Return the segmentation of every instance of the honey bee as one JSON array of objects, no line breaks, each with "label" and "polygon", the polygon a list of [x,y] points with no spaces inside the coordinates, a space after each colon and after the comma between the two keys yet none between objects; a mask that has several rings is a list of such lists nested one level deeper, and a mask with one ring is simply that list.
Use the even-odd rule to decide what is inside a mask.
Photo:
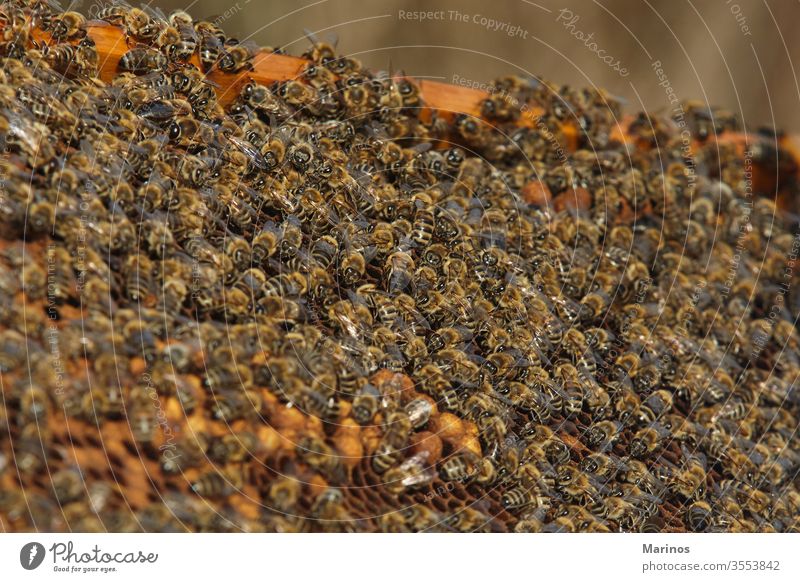
[{"label": "honey bee", "polygon": [[699,500],[705,497],[706,491],[706,462],[704,457],[697,455],[693,455],[689,454],[681,471],[675,473],[670,484],[673,490],[687,499],[692,499]]},{"label": "honey bee", "polygon": [[477,510],[470,507],[464,507],[451,515],[445,519],[445,523],[450,527],[459,532],[483,532],[488,531],[491,523],[491,518]]},{"label": "honey bee", "polygon": [[629,446],[630,454],[637,458],[646,458],[658,451],[662,447],[664,440],[664,429],[656,425],[652,425],[636,432]]},{"label": "honey bee", "polygon": [[279,241],[279,234],[271,230],[265,229],[255,235],[251,243],[252,263],[255,265],[264,265],[268,259],[274,255],[278,251]]},{"label": "honey bee", "polygon": [[138,8],[130,8],[124,12],[124,24],[127,34],[137,40],[144,43],[148,43],[156,38],[160,31],[160,23],[155,19],[150,17],[146,11]]},{"label": "honey bee", "polygon": [[[331,374],[325,379],[315,378],[315,383],[322,381],[321,384],[313,384],[311,388],[304,391],[303,396],[303,403],[307,413],[320,419],[327,422],[334,422],[340,417],[340,403],[338,399],[330,394],[335,392],[336,375]],[[327,382],[328,386],[324,386]]]},{"label": "honey bee", "polygon": [[602,479],[609,480],[616,476],[620,471],[624,469],[624,463],[612,456],[602,453],[592,453],[583,458],[579,465],[580,470],[586,473]]},{"label": "honey bee", "polygon": [[145,255],[130,255],[126,261],[125,267],[126,279],[126,294],[131,301],[140,302],[145,302],[147,298],[152,295],[154,286],[153,281],[153,277],[154,268],[150,260]]},{"label": "honey bee", "polygon": [[466,482],[472,479],[476,475],[477,470],[476,460],[471,453],[464,452],[460,452],[447,458],[440,464],[439,471],[441,478],[445,481],[457,481]]},{"label": "honey bee", "polygon": [[176,29],[178,34],[177,38],[167,49],[168,55],[174,60],[184,61],[189,59],[196,51],[198,44],[198,38],[193,25],[193,20],[189,14],[182,10],[175,10],[170,15],[168,19],[169,24]]},{"label": "honey bee", "polygon": [[273,504],[276,509],[282,512],[290,512],[294,510],[302,493],[302,484],[295,479],[287,477],[280,477],[271,483],[268,492],[269,501]]},{"label": "honey bee", "polygon": [[604,452],[614,444],[620,438],[622,431],[622,425],[618,422],[607,420],[594,423],[588,430],[586,434],[587,444],[593,449],[599,449],[600,452]]},{"label": "honey bee", "polygon": [[412,490],[421,486],[431,481],[435,477],[435,472],[430,468],[425,465],[428,455],[427,451],[413,456],[407,459],[396,467],[390,468],[383,474],[384,484],[389,492],[398,495],[407,490]]},{"label": "honey bee", "polygon": [[252,59],[257,51],[257,47],[253,46],[249,43],[244,43],[228,47],[223,51],[217,63],[217,67],[222,71],[230,73],[237,73],[244,70],[253,70]]},{"label": "honey bee", "polygon": [[299,457],[306,463],[313,468],[320,471],[330,482],[340,482],[344,476],[344,468],[341,462],[341,459],[334,449],[317,437],[306,436],[300,439],[296,445],[296,449]]},{"label": "honey bee", "polygon": [[138,75],[149,73],[153,71],[165,69],[167,65],[167,59],[162,53],[152,49],[142,47],[138,47],[130,50],[121,57],[119,63],[119,67],[122,71],[126,71]]},{"label": "honey bee", "polygon": [[660,419],[672,409],[673,401],[672,393],[666,390],[660,390],[651,394],[644,400],[639,408],[641,421],[646,424],[651,424]]},{"label": "honey bee", "polygon": [[99,20],[105,20],[105,21],[115,25],[120,25],[124,24],[129,8],[127,5],[120,2],[114,2],[102,7],[97,11],[96,18]]},{"label": "honey bee", "polygon": [[23,421],[41,422],[51,409],[51,401],[49,395],[42,389],[32,385],[23,390],[19,398],[19,406]]},{"label": "honey bee", "polygon": [[382,396],[378,390],[370,384],[365,384],[356,395],[353,401],[353,418],[360,424],[365,425],[371,422],[379,408]]},{"label": "honey bee", "polygon": [[312,507],[312,514],[314,518],[323,522],[323,529],[326,531],[353,531],[349,523],[351,519],[348,512],[344,506],[344,496],[340,490],[329,488],[322,492],[316,499]]},{"label": "honey bee", "polygon": [[384,270],[387,283],[387,289],[390,293],[394,293],[402,291],[407,288],[413,277],[413,272],[415,267],[415,263],[411,255],[403,251],[396,251],[389,256],[384,266]]},{"label": "honey bee", "polygon": [[208,453],[210,458],[215,461],[222,464],[235,463],[240,463],[246,461],[250,457],[256,455],[259,449],[257,436],[250,432],[227,433],[226,435],[210,440]]},{"label": "honey bee", "polygon": [[[228,389],[215,394],[215,401],[212,407],[212,412],[215,418],[228,422],[241,418],[244,418],[251,414],[256,413],[261,410],[261,399],[257,392],[253,390],[238,390]],[[210,369],[207,374],[213,377]],[[248,373],[247,379],[253,377]],[[244,369],[240,365],[239,370]],[[246,383],[247,380],[240,380]]]},{"label": "honey bee", "polygon": [[433,411],[433,405],[427,400],[423,398],[418,398],[411,401],[405,406],[405,410],[413,429],[417,430],[425,426],[429,420]]},{"label": "honey bee", "polygon": [[696,501],[686,507],[684,514],[684,522],[687,528],[693,532],[702,532],[709,528],[713,521],[713,513],[710,505],[704,501]]},{"label": "honey bee", "polygon": [[50,23],[50,31],[53,38],[59,41],[71,40],[78,38],[82,38],[86,36],[86,32],[85,28],[86,20],[84,16],[76,12],[68,11],[54,17]]},{"label": "honey bee", "polygon": [[233,479],[224,473],[214,469],[201,474],[194,482],[192,482],[190,487],[193,492],[202,497],[211,498],[222,498],[227,497],[234,493],[238,488]]},{"label": "honey bee", "polygon": [[155,442],[160,428],[152,408],[151,404],[145,401],[144,403],[137,402],[129,407],[128,414],[128,421],[134,440],[138,443],[144,446],[153,446]]},{"label": "honey bee", "polygon": [[339,263],[339,271],[342,284],[349,287],[355,286],[363,277],[366,269],[366,261],[363,255],[357,251],[349,251],[342,254]]}]

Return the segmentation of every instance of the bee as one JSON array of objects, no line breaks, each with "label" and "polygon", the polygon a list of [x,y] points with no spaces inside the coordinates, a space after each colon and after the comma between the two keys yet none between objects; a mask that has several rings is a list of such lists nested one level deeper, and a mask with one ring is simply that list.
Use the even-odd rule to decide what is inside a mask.
[{"label": "bee", "polygon": [[664,415],[669,413],[673,405],[673,398],[672,393],[666,390],[658,390],[647,397],[642,403],[639,409],[640,413],[640,421],[646,424],[650,424],[661,419]]},{"label": "bee", "polygon": [[483,532],[488,531],[491,523],[491,518],[477,510],[469,506],[461,508],[444,520],[448,527],[460,532]]},{"label": "bee", "polygon": [[215,66],[224,50],[224,45],[225,35],[218,27],[211,23],[203,21],[194,24],[199,51],[199,58],[203,69],[207,74]]},{"label": "bee", "polygon": [[706,493],[706,461],[701,452],[697,455],[687,454],[685,463],[681,471],[676,472],[672,478],[670,485],[672,490],[687,499],[691,499],[698,500],[704,498]]},{"label": "bee", "polygon": [[99,56],[95,45],[91,38],[86,37],[75,46],[67,44],[60,44],[49,49],[45,57],[53,69],[62,73],[68,76],[85,76],[90,77],[96,75],[99,62]]},{"label": "bee", "polygon": [[398,495],[408,490],[412,490],[430,482],[435,477],[435,472],[430,468],[425,465],[428,455],[427,451],[415,455],[407,459],[400,464],[387,470],[383,476],[384,484],[388,491],[393,494]]},{"label": "bee", "polygon": [[292,512],[296,507],[302,492],[302,484],[296,479],[285,476],[277,479],[270,484],[268,491],[268,498],[270,503],[274,504],[274,508],[282,512]]},{"label": "bee", "polygon": [[311,252],[312,257],[320,267],[326,269],[331,265],[338,255],[339,245],[336,237],[324,235],[313,242]]},{"label": "bee", "polygon": [[299,458],[313,468],[320,471],[330,482],[340,482],[344,477],[344,469],[340,457],[333,448],[317,437],[305,436],[298,441],[296,448]]},{"label": "bee", "polygon": [[342,254],[339,261],[339,267],[340,279],[343,285],[350,287],[355,286],[364,276],[366,268],[366,261],[363,255],[359,252],[352,250]]},{"label": "bee", "polygon": [[477,461],[473,454],[462,451],[450,456],[440,464],[439,471],[441,478],[445,481],[460,481],[465,483],[474,478],[477,472]]},{"label": "bee", "polygon": [[649,394],[659,382],[661,377],[661,373],[658,367],[655,363],[649,363],[637,369],[637,371],[634,380],[634,385],[637,391],[642,394]]},{"label": "bee", "polygon": [[405,411],[414,430],[420,429],[426,425],[430,418],[434,410],[434,406],[429,400],[422,398],[416,398],[405,405]]},{"label": "bee", "polygon": [[[251,82],[244,85],[240,93],[241,106],[249,108],[259,116],[276,116],[282,118],[288,116],[286,104],[279,100],[271,90],[265,86]],[[285,145],[283,139],[275,134],[268,136],[275,142],[272,147],[277,148],[281,146],[282,150],[279,161],[272,160],[271,168],[278,166],[282,161]],[[266,155],[263,149],[267,144],[265,140],[262,146],[262,154]]]},{"label": "bee", "polygon": [[167,129],[167,136],[170,142],[180,146],[187,147],[195,146],[208,143],[212,140],[212,132],[209,128],[197,120],[188,116],[181,116],[172,120]]},{"label": "bee", "polygon": [[351,520],[350,516],[344,505],[344,495],[340,489],[329,488],[324,491],[316,498],[312,507],[311,512],[314,518],[323,522],[323,527],[325,531],[353,531],[349,523]]},{"label": "bee", "polygon": [[50,31],[53,38],[59,41],[64,41],[86,37],[86,32],[85,28],[86,20],[84,16],[76,12],[68,11],[56,16],[51,20],[50,27]]},{"label": "bee", "polygon": [[645,458],[650,456],[659,450],[663,444],[664,438],[664,433],[663,429],[657,426],[651,426],[643,428],[636,432],[630,443],[629,448],[630,453],[633,457],[640,458]]},{"label": "bee", "polygon": [[556,471],[556,484],[557,488],[566,499],[574,503],[584,503],[595,496],[594,488],[590,483],[588,477],[584,474],[574,465],[561,465]]},{"label": "bee", "polygon": [[19,400],[19,408],[23,419],[34,422],[43,421],[51,409],[51,400],[47,393],[41,388],[31,385],[22,391]]},{"label": "bee", "polygon": [[641,418],[640,407],[641,409],[641,401],[638,395],[631,390],[623,390],[618,393],[614,402],[614,407],[617,417],[622,424],[626,426],[635,422]]},{"label": "bee", "polygon": [[148,297],[152,296],[154,287],[153,280],[154,267],[148,257],[140,254],[138,255],[130,255],[126,261],[125,266],[126,283],[125,287],[127,297],[132,301],[145,303]]},{"label": "bee", "polygon": [[177,30],[178,34],[177,39],[169,46],[168,51],[169,56],[174,60],[184,61],[189,59],[196,51],[198,44],[198,38],[193,25],[193,20],[189,14],[182,10],[175,10],[170,15],[168,19],[169,24]]},{"label": "bee", "polygon": [[[214,403],[212,407],[212,413],[215,418],[227,422],[231,422],[237,419],[244,418],[254,413],[258,413],[261,408],[261,399],[257,392],[253,390],[230,389],[217,392],[214,396]],[[206,373],[213,377],[211,369]],[[238,366],[239,370],[244,369],[244,366]],[[251,374],[247,375],[252,378]]]},{"label": "bee", "polygon": [[[321,382],[321,385],[312,385],[311,388],[304,391],[303,403],[308,414],[327,422],[334,422],[340,417],[340,403],[338,399],[330,393],[335,392],[335,387],[336,377],[332,373],[327,380],[321,380],[319,376],[315,377],[315,382]],[[328,382],[328,386],[324,385]]]},{"label": "bee", "polygon": [[353,401],[352,413],[355,420],[360,424],[365,425],[371,422],[379,408],[382,397],[379,391],[372,384],[365,384],[356,395]]},{"label": "bee", "polygon": [[390,293],[400,292],[407,288],[413,277],[413,272],[415,268],[415,263],[411,255],[403,251],[396,251],[389,256],[384,266],[384,272],[387,283],[387,290]]},{"label": "bee", "polygon": [[162,53],[150,48],[139,47],[131,49],[120,58],[119,65],[120,70],[132,73],[138,75],[149,73],[153,71],[165,69],[167,65],[167,59]]},{"label": "bee", "polygon": [[702,532],[709,528],[713,522],[713,513],[710,505],[704,501],[696,501],[686,507],[684,511],[684,523],[689,531],[696,532]]},{"label": "bee", "polygon": [[152,404],[146,401],[142,402],[137,402],[130,406],[128,413],[128,423],[130,427],[132,436],[137,443],[146,446],[153,446],[156,440],[160,427],[153,411]]},{"label": "bee", "polygon": [[216,462],[223,464],[244,462],[257,453],[259,445],[257,436],[250,432],[229,433],[210,440],[208,453],[209,457]]},{"label": "bee", "polygon": [[110,387],[104,389],[96,388],[85,394],[81,399],[81,410],[83,414],[88,420],[100,423],[105,419],[117,419],[122,417],[124,412],[123,397],[122,393],[118,387]]},{"label": "bee", "polygon": [[120,2],[114,2],[108,4],[97,11],[96,18],[118,26],[124,24],[130,7]]},{"label": "bee", "polygon": [[303,244],[303,234],[299,227],[287,221],[281,226],[280,241],[280,253],[283,260],[288,260],[294,258],[299,252]]},{"label": "bee", "polygon": [[160,32],[161,27],[159,22],[155,19],[150,17],[144,10],[137,8],[129,8],[124,15],[124,24],[127,34],[137,40],[144,43],[148,43],[156,38]]},{"label": "bee", "polygon": [[268,259],[274,255],[278,251],[280,234],[276,232],[265,228],[265,229],[255,235],[251,243],[251,251],[252,263],[255,265],[265,265]]},{"label": "bee", "polygon": [[631,352],[626,352],[617,358],[614,364],[614,369],[617,370],[618,374],[633,378],[636,376],[640,363],[640,357],[638,354]]},{"label": "bee", "polygon": [[579,465],[580,470],[586,473],[607,481],[613,479],[618,473],[624,469],[625,465],[620,461],[614,457],[603,453],[591,453],[582,459]]},{"label": "bee", "polygon": [[618,441],[622,433],[622,425],[618,422],[607,420],[594,423],[586,432],[586,438],[588,446],[595,450],[599,449],[601,453],[605,451]]},{"label": "bee", "polygon": [[257,51],[257,47],[251,46],[251,43],[243,43],[226,48],[222,53],[217,63],[219,70],[229,73],[237,73],[244,70],[253,70],[252,59]]},{"label": "bee", "polygon": [[215,469],[201,474],[196,480],[191,483],[190,487],[193,492],[202,497],[209,498],[222,498],[230,496],[238,490],[241,484],[237,485],[234,479],[230,475]]}]

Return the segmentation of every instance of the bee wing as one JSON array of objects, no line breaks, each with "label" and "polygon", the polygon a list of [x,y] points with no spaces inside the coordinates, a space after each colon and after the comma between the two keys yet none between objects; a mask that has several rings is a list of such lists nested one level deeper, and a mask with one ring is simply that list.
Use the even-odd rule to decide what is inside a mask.
[{"label": "bee wing", "polygon": [[235,136],[229,136],[228,139],[232,143],[241,151],[247,155],[248,157],[257,168],[261,170],[268,170],[268,165],[265,159],[258,149],[248,142]]},{"label": "bee wing", "polygon": [[[309,41],[315,46],[319,45],[323,43],[317,35],[316,33],[306,28],[303,29],[304,34]],[[329,32],[326,36],[327,44],[329,44],[335,48],[338,44],[339,40],[338,35],[334,32]]]},{"label": "bee wing", "polygon": [[405,460],[400,466],[401,469],[406,470],[417,468],[424,468],[426,462],[430,455],[429,451],[422,451]]},{"label": "bee wing", "polygon": [[19,114],[4,110],[3,113],[8,121],[8,134],[12,135],[25,143],[27,147],[35,150],[39,140],[43,135],[38,135],[34,128],[33,124],[24,122],[22,118]]},{"label": "bee wing", "polygon": [[401,480],[401,484],[406,487],[413,487],[432,481],[436,475],[435,471],[430,467],[407,476]]},{"label": "bee wing", "polygon": [[416,155],[420,155],[430,150],[434,145],[430,142],[425,142],[414,145],[408,149]]},{"label": "bee wing", "polygon": [[142,4],[141,9],[149,16],[151,20],[157,21],[165,25],[168,25],[169,21],[167,16],[160,8],[146,4]]}]

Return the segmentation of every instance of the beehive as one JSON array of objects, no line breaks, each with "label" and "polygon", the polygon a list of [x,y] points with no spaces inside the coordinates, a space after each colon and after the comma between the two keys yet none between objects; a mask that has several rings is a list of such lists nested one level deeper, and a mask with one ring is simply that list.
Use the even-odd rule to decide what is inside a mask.
[{"label": "beehive", "polygon": [[0,208],[3,229],[0,294],[0,523],[5,531],[796,531],[798,523],[798,359],[795,195],[797,168],[786,138],[736,134],[719,112],[687,106],[686,120],[696,140],[683,141],[677,123],[644,115],[621,122],[620,105],[603,91],[578,91],[528,79],[500,78],[490,96],[372,72],[315,39],[302,60],[236,43],[215,26],[178,13],[166,21],[140,10],[113,5],[93,24],[37,1],[4,3],[0,127],[5,147]]}]

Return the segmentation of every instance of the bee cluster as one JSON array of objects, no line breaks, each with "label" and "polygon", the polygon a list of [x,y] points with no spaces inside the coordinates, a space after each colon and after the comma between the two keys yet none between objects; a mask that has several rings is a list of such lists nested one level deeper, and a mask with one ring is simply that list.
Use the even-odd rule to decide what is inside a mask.
[{"label": "bee cluster", "polygon": [[[748,160],[717,135],[712,114],[694,109],[705,132],[688,153],[673,122],[643,115],[632,124],[624,143],[612,135],[621,107],[609,94],[508,77],[498,80],[482,106],[483,117],[428,115],[417,86],[406,79],[370,71],[314,38],[301,78],[267,87],[249,81],[226,108],[202,72],[185,61],[197,55],[203,70],[247,71],[254,52],[207,22],[112,4],[98,16],[124,29],[133,48],[123,56],[111,84],[97,78],[98,57],[81,15],[57,12],[44,0],[4,2],[0,73],[0,135],[4,148],[0,189],[0,524],[4,530],[165,531],[799,531],[798,428],[800,349],[794,316],[800,309],[796,264],[800,243],[789,216],[748,187]],[[580,127],[576,151],[564,146],[567,123]],[[49,33],[50,41],[34,41],[33,27]],[[524,120],[528,107],[540,110],[533,123]]]}]

